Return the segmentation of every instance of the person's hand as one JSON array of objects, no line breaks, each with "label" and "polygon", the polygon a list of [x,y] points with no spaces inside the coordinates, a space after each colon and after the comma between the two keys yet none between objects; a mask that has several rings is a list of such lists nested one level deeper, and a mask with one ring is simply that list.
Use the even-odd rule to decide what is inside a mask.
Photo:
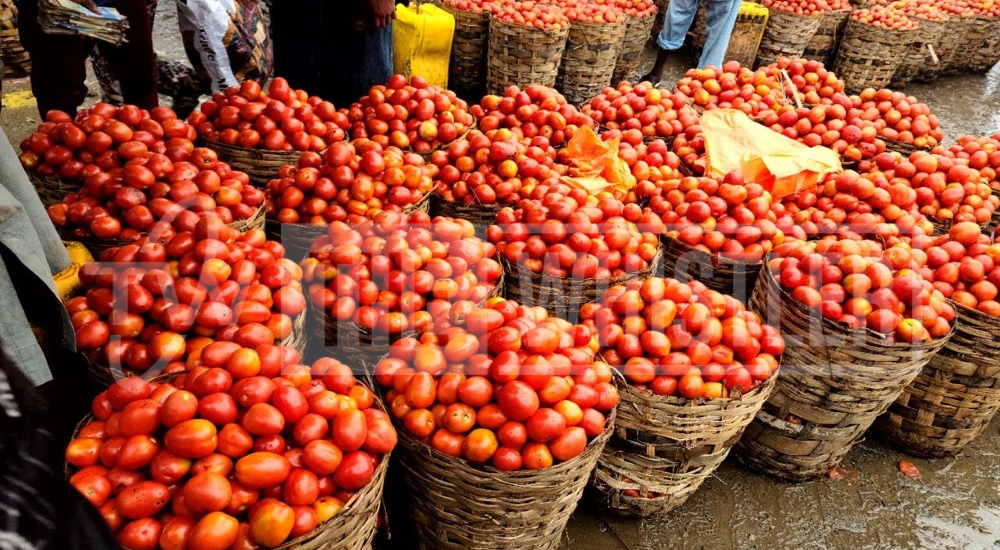
[{"label": "person's hand", "polygon": [[376,28],[382,28],[388,26],[395,17],[395,4],[394,0],[370,0],[371,6],[373,11]]},{"label": "person's hand", "polygon": [[92,12],[96,14],[102,13],[93,0],[70,0],[82,6]]}]

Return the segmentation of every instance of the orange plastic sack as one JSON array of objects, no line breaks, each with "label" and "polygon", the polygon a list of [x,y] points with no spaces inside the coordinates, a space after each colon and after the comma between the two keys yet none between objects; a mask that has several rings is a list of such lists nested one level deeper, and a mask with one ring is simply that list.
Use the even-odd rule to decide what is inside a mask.
[{"label": "orange plastic sack", "polygon": [[636,186],[636,181],[628,166],[618,155],[620,139],[616,138],[604,142],[590,127],[584,126],[576,131],[564,150],[560,152],[560,159],[567,164],[569,175],[562,177],[561,181],[573,187],[581,188],[592,194],[596,193],[613,186],[625,192]]},{"label": "orange plastic sack", "polygon": [[714,109],[705,112],[701,118],[701,125],[704,133],[708,173],[720,178],[732,170],[741,171],[745,180],[759,183],[771,192],[775,200],[815,186],[827,173],[843,171],[838,155],[830,149],[822,146],[808,147],[751,120],[741,111],[730,109]]}]

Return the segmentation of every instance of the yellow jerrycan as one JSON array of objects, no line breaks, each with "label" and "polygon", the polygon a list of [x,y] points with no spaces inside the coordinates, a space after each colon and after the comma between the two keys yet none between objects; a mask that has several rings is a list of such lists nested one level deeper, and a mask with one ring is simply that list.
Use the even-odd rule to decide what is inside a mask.
[{"label": "yellow jerrycan", "polygon": [[404,6],[400,4],[396,6],[396,19],[393,26],[393,50],[394,72],[406,76],[408,80],[412,75],[419,75],[432,85],[447,87],[450,55],[455,23],[452,15],[433,4],[417,2]]}]

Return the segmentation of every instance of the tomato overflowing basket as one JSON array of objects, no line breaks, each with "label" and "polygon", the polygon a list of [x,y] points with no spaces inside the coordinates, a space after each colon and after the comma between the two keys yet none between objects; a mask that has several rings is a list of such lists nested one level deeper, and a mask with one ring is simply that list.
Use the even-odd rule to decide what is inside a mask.
[{"label": "tomato overflowing basket", "polygon": [[[1000,135],[962,138],[947,148],[936,116],[915,98],[883,87],[858,90],[816,60],[782,57],[755,70],[730,61],[722,67],[688,71],[673,90],[607,80],[618,70],[633,71],[628,51],[610,46],[656,16],[652,2],[490,3],[448,0],[449,9],[489,19],[489,94],[468,102],[446,88],[396,74],[349,106],[335,106],[275,78],[265,89],[252,81],[216,94],[184,121],[169,109],[98,104],[74,117],[54,111],[22,145],[22,161],[48,200],[48,215],[64,237],[82,241],[98,259],[79,268],[80,284],[65,303],[81,359],[96,396],[65,450],[67,479],[96,509],[128,550],[369,549],[382,531],[414,534],[407,544],[427,549],[556,549],[581,501],[624,516],[662,516],[683,505],[732,454],[746,467],[791,482],[830,476],[873,426],[902,451],[919,456],[955,455],[978,436],[1000,408],[1000,246],[990,230],[1000,216]],[[762,155],[772,146],[826,147],[834,165],[793,179],[726,165],[712,148],[710,118],[725,108],[758,121]],[[769,23],[798,25],[803,49],[822,13],[799,14],[789,2],[773,2]],[[853,16],[848,28],[898,20],[873,8]],[[463,71],[480,62],[471,50]]]}]

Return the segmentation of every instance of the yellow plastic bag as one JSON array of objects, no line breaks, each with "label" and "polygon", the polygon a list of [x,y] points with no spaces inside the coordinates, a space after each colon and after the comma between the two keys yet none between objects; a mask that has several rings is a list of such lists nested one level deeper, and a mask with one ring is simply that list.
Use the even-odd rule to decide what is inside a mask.
[{"label": "yellow plastic bag", "polygon": [[604,141],[588,126],[584,126],[576,131],[564,150],[560,154],[560,160],[569,166],[569,176],[562,176],[561,181],[573,187],[580,187],[592,195],[612,186],[624,192],[636,186],[636,181],[625,162],[618,155],[620,137]]},{"label": "yellow plastic bag", "polygon": [[396,19],[393,26],[393,50],[394,72],[409,77],[419,75],[433,85],[447,87],[449,62],[455,23],[452,15],[434,5],[426,3],[418,5],[412,3],[408,6],[396,5]]},{"label": "yellow plastic bag", "polygon": [[710,174],[720,178],[730,171],[740,170],[746,181],[759,182],[777,199],[793,194],[799,190],[812,188],[828,173],[842,171],[842,166],[836,153],[828,148],[820,146],[811,148],[752,121],[741,111],[730,109],[714,109],[705,112],[701,118],[701,125],[704,133],[707,165]]}]

